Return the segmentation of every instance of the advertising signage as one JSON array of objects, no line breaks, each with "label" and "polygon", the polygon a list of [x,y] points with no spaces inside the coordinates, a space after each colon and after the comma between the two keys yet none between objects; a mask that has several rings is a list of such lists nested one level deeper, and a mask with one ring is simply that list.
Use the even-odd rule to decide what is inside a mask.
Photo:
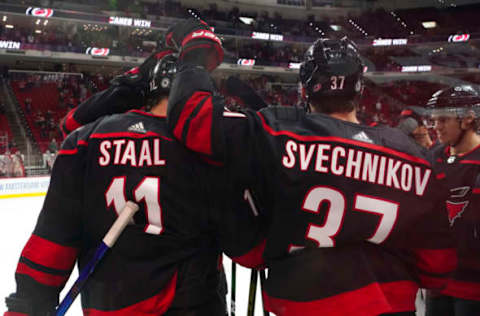
[{"label": "advertising signage", "polygon": [[102,48],[92,47],[88,47],[86,50],[85,54],[93,56],[100,56],[105,57],[109,55],[110,51],[110,49],[108,48]]},{"label": "advertising signage", "polygon": [[54,10],[52,9],[46,8],[28,7],[25,13],[28,15],[39,17],[48,18],[54,15]]},{"label": "advertising signage", "polygon": [[399,38],[397,39],[374,39],[372,45],[375,46],[392,46],[407,45],[408,41],[408,39],[405,39]]},{"label": "advertising signage", "polygon": [[138,27],[146,28],[150,28],[151,26],[151,22],[150,20],[146,20],[127,17],[110,16],[108,22],[110,24]]},{"label": "advertising signage", "polygon": [[456,35],[450,35],[448,38],[448,42],[467,42],[470,38],[470,34],[458,34]]},{"label": "advertising signage", "polygon": [[283,41],[283,35],[279,34],[272,34],[260,32],[252,32],[251,37],[252,38],[254,39],[265,40],[279,41]]},{"label": "advertising signage", "polygon": [[0,49],[20,49],[21,43],[19,42],[10,41],[0,40]]}]

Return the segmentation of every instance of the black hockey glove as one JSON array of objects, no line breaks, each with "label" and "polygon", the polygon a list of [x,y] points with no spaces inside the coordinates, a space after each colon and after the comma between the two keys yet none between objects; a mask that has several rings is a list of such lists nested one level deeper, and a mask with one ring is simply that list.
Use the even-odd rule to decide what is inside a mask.
[{"label": "black hockey glove", "polygon": [[205,67],[208,71],[212,71],[223,61],[224,53],[221,41],[208,25],[203,21],[195,19],[188,19],[174,25],[167,30],[166,39],[167,46],[172,46],[180,51],[179,59],[181,62],[188,63]]},{"label": "black hockey glove", "polygon": [[135,67],[121,75],[118,76],[112,79],[110,83],[114,86],[123,86],[125,85],[131,87],[134,93],[136,98],[140,98],[141,102],[136,102],[139,106],[143,105],[149,82],[149,76],[151,71],[156,65],[158,60],[162,59],[165,56],[175,52],[170,48],[160,50],[156,51],[149,56],[139,67]]},{"label": "black hockey glove", "polygon": [[8,295],[5,300],[8,311],[3,316],[16,316],[20,315],[31,316],[55,316],[55,306],[48,306],[45,304],[38,304],[31,301],[27,299],[17,297],[15,293]]}]

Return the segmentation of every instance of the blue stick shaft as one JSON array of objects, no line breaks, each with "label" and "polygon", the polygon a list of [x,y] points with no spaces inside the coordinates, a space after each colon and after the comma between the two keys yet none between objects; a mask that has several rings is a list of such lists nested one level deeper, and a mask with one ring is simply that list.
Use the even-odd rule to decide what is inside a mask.
[{"label": "blue stick shaft", "polygon": [[131,201],[127,201],[124,207],[115,221],[103,239],[103,240],[96,250],[94,256],[80,272],[79,276],[72,287],[56,310],[56,316],[63,316],[81,291],[84,285],[87,281],[89,277],[93,272],[97,264],[103,257],[108,249],[112,247],[124,229],[132,219],[134,214],[139,210],[138,205]]},{"label": "blue stick shaft", "polygon": [[72,304],[73,302],[80,292],[87,280],[94,270],[97,264],[103,257],[108,249],[110,249],[103,241],[96,250],[94,256],[81,271],[77,279],[72,287],[62,301],[58,307],[56,312],[56,316],[63,316]]}]

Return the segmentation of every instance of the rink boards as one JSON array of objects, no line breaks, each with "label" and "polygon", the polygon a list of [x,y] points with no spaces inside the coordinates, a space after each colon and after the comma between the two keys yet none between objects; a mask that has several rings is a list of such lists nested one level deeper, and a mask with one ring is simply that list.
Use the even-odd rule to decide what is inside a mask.
[{"label": "rink boards", "polygon": [[11,178],[0,178],[0,199],[11,198],[25,197],[38,196],[43,196],[46,194],[49,184],[50,180],[50,176],[42,176],[40,177],[33,177]]}]

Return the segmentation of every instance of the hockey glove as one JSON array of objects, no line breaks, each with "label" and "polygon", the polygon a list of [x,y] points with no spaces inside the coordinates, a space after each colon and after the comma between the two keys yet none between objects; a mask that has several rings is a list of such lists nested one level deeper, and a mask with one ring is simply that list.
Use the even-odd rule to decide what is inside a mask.
[{"label": "hockey glove", "polygon": [[174,25],[167,30],[166,39],[167,46],[172,46],[178,49],[180,52],[179,60],[184,63],[188,63],[205,67],[208,71],[212,71],[223,61],[224,53],[221,41],[208,25],[203,21],[195,19],[188,19]]},{"label": "hockey glove", "polygon": [[48,307],[44,305],[35,303],[27,299],[17,297],[15,293],[8,295],[5,300],[8,310],[3,316],[17,316],[21,315],[30,316],[55,316],[55,306]]},{"label": "hockey glove", "polygon": [[145,96],[148,88],[149,80],[149,76],[151,71],[156,65],[158,60],[159,60],[166,56],[174,53],[174,50],[168,48],[157,51],[153,53],[139,66],[135,67],[121,75],[118,76],[112,79],[110,83],[115,86],[128,86],[131,88],[137,99],[137,101],[139,97],[142,102],[137,102],[137,106],[142,106],[145,100]]}]

